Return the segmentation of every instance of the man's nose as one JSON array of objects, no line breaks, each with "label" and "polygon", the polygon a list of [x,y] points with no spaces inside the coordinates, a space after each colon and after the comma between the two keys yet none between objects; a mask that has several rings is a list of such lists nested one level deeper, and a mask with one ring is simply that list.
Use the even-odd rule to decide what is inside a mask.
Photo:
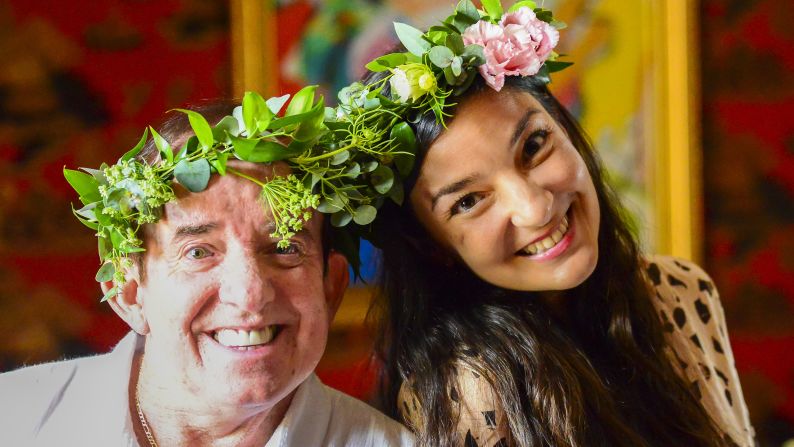
[{"label": "man's nose", "polygon": [[219,293],[219,298],[222,303],[229,304],[251,313],[260,312],[264,306],[274,298],[274,290],[270,280],[264,269],[262,260],[258,259],[255,253],[241,249],[233,249],[228,252],[224,261],[223,276]]},{"label": "man's nose", "polygon": [[538,184],[532,180],[520,175],[513,175],[503,179],[500,186],[502,190],[503,206],[512,224],[517,227],[531,227],[540,228],[548,224],[552,217],[552,213],[554,196],[552,192]]}]

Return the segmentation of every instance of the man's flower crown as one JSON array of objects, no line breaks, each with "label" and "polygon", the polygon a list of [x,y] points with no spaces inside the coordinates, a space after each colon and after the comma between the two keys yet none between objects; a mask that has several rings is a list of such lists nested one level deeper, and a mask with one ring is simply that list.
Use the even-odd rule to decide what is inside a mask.
[{"label": "man's flower crown", "polygon": [[[554,20],[551,11],[537,7],[534,1],[519,1],[505,13],[499,0],[482,0],[483,10],[478,10],[470,0],[461,0],[452,15],[424,33],[408,25],[395,22],[396,34],[407,51],[380,56],[366,65],[371,72],[390,72],[371,86],[355,82],[338,92],[339,105],[335,108],[325,107],[323,97],[315,98],[315,86],[303,88],[290,99],[289,95],[266,100],[254,92],[246,93],[240,106],[213,126],[198,112],[178,109],[187,115],[195,135],[178,149],[150,127],[136,145],[112,166],[102,165],[100,169],[64,170],[65,178],[78,193],[83,206],[73,211],[79,220],[97,233],[101,263],[96,280],[124,282],[123,271],[131,262],[128,255],[144,251],[138,233],[141,225],[158,221],[162,206],[175,198],[171,185],[174,180],[194,193],[205,190],[212,174],[237,175],[261,185],[263,206],[270,208],[277,228],[273,234],[284,246],[312,215],[312,208],[329,215],[332,226],[351,230],[336,233],[334,248],[343,252],[357,272],[359,228],[369,225],[387,199],[402,205],[404,195],[402,179],[411,173],[417,148],[415,134],[408,123],[416,117],[432,111],[440,123],[448,115],[449,99],[464,93],[480,74],[488,85],[498,91],[504,86],[505,76],[533,76],[549,83],[549,74],[572,64],[558,61],[555,49],[563,23]],[[253,163],[287,162],[293,174],[261,182],[227,166],[230,157]],[[160,156],[158,160],[149,164],[137,156],[148,141],[149,131]],[[388,97],[382,93],[387,82],[391,90]],[[115,295],[115,287],[104,298]]]}]

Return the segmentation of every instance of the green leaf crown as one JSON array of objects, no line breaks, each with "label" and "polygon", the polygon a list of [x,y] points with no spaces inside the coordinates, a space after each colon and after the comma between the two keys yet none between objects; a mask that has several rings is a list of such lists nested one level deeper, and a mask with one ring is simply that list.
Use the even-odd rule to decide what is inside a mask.
[{"label": "green leaf crown", "polygon": [[[312,216],[312,208],[329,215],[333,227],[352,229],[350,225],[367,226],[376,218],[378,209],[388,200],[401,205],[404,199],[403,180],[412,172],[417,143],[409,121],[431,111],[442,124],[451,98],[466,91],[478,74],[477,69],[486,62],[482,45],[464,45],[462,32],[482,20],[497,24],[504,12],[499,0],[482,0],[484,10],[479,10],[468,0],[461,1],[452,15],[424,33],[406,24],[395,23],[395,30],[407,52],[386,54],[365,65],[371,72],[391,72],[373,85],[355,82],[338,92],[338,107],[326,107],[322,96],[316,95],[316,86],[305,87],[295,94],[265,99],[255,92],[246,92],[241,105],[214,125],[194,110],[176,109],[187,116],[194,134],[179,149],[149,127],[137,144],[112,166],[102,165],[99,169],[63,170],[68,183],[78,192],[82,207],[73,211],[78,220],[96,232],[101,265],[95,280],[124,283],[123,271],[131,264],[130,254],[144,252],[139,235],[141,225],[158,221],[163,205],[175,199],[172,183],[176,181],[193,193],[205,190],[212,174],[240,176],[260,185],[262,204],[270,209],[277,228],[272,235],[284,247]],[[232,158],[254,163],[286,162],[292,169],[292,174],[262,182],[233,169],[226,163]],[[358,231],[337,232],[336,248],[345,254],[358,275]],[[516,3],[508,12],[524,7],[532,8],[538,18],[559,28],[564,25],[554,21],[550,11],[537,7],[531,0]],[[554,54],[536,75],[548,82],[548,74],[571,64],[553,61]],[[150,138],[159,153],[159,159],[151,163],[138,156]],[[393,86],[388,97],[382,93],[387,82]],[[103,301],[116,294],[115,287],[104,296]]]}]

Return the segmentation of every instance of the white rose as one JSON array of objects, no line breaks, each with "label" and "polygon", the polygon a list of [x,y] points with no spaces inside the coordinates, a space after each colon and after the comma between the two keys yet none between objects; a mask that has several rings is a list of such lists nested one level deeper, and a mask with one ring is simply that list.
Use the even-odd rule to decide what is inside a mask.
[{"label": "white rose", "polygon": [[399,102],[406,102],[412,97],[412,89],[405,71],[399,68],[392,69],[392,75],[389,80],[392,92],[393,92],[392,96],[396,96]]}]

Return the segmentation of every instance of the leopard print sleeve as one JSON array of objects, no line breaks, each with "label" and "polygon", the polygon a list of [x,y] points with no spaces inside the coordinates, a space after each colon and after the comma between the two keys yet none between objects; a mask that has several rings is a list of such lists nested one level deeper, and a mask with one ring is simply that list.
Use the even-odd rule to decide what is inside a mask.
[{"label": "leopard print sleeve", "polygon": [[[455,387],[450,391],[453,406],[457,407],[456,422],[458,439],[457,445],[469,447],[507,447],[507,429],[505,415],[497,400],[493,390],[488,381],[475,371],[471,365],[462,360],[456,364],[457,379]],[[398,399],[400,412],[405,423],[415,432],[422,432],[424,425],[421,404],[405,381],[399,392]]]},{"label": "leopard print sleeve", "polygon": [[750,423],[748,410],[744,400],[727,332],[724,313],[717,290],[709,276],[698,266],[691,262],[664,256],[654,256],[647,260],[646,273],[655,290],[654,303],[662,320],[669,347],[668,354],[684,378],[689,381],[694,392],[700,399],[704,407],[723,431],[737,444],[743,446],[754,446],[754,431]]}]

